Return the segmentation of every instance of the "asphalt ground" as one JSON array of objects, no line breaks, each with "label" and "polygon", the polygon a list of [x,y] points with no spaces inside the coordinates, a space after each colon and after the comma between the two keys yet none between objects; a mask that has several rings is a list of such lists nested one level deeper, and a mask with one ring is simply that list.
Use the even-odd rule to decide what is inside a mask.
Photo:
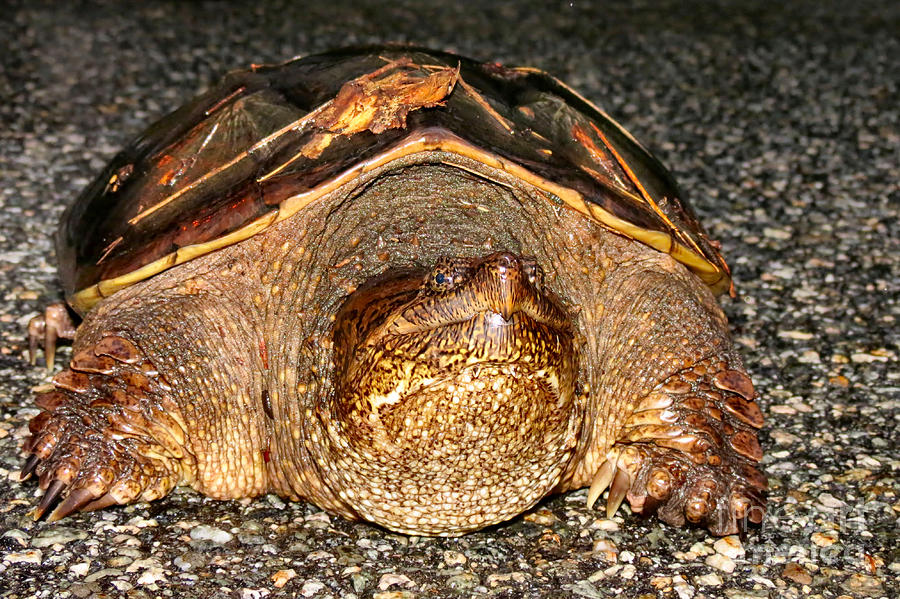
[{"label": "asphalt ground", "polygon": [[[0,597],[600,597],[897,597],[900,591],[898,472],[900,267],[900,116],[898,112],[900,5],[895,2],[654,2],[380,3],[333,1],[321,3],[86,3],[4,2],[0,16],[0,478]],[[585,490],[546,500],[522,518],[454,540],[407,537],[324,514],[313,506],[266,497],[246,502],[216,502],[182,490],[163,501],[71,517],[58,524],[36,523],[28,516],[37,485],[17,481],[27,420],[36,413],[29,390],[49,377],[24,361],[24,325],[48,303],[61,298],[50,237],[63,209],[114,153],[147,124],[190,98],[230,69],[343,46],[388,41],[410,42],[504,63],[536,66],[553,72],[621,121],[671,168],[732,267],[740,297],[723,302],[768,420],[761,436],[770,483],[769,514],[761,530],[746,540],[717,541],[699,530],[679,530],[621,511],[611,521],[584,507]]]}]

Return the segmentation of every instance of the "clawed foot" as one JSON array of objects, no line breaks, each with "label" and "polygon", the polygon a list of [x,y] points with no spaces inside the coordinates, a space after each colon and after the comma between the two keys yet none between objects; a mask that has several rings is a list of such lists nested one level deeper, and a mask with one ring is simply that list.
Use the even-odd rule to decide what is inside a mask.
[{"label": "clawed foot", "polygon": [[691,373],[680,373],[665,383],[638,406],[628,423],[623,435],[606,456],[595,475],[588,494],[588,507],[592,506],[608,486],[607,516],[611,517],[626,498],[634,512],[647,515],[655,513],[665,522],[677,526],[689,523],[705,527],[713,534],[719,536],[746,532],[749,523],[760,524],[765,514],[766,478],[756,466],[762,455],[755,432],[762,424],[762,416],[754,401],[755,394],[748,377],[740,371],[723,369],[723,365],[700,365]]},{"label": "clawed foot", "polygon": [[712,535],[721,536],[746,532],[750,523],[760,524],[764,516],[766,479],[755,467],[746,464],[739,472],[705,465],[700,466],[671,453],[649,445],[613,449],[596,475],[589,491],[588,506],[592,506],[607,487],[610,489],[606,508],[607,516],[611,518],[626,498],[633,511],[644,515],[657,514],[662,521],[675,526],[682,526],[687,522],[707,528]]},{"label": "clawed foot", "polygon": [[167,472],[139,454],[135,443],[107,438],[102,432],[86,427],[80,418],[61,414],[45,419],[31,421],[40,427],[24,448],[31,453],[19,476],[24,481],[34,473],[38,475],[40,488],[45,492],[33,514],[36,521],[49,512],[49,521],[55,521],[77,511],[90,511],[116,504],[124,504],[143,499],[148,500],[165,495],[170,489],[160,485],[168,476]]},{"label": "clawed foot", "polygon": [[42,346],[44,350],[48,370],[52,370],[55,359],[57,339],[73,339],[76,328],[64,303],[54,303],[45,308],[44,314],[33,317],[28,323],[29,361],[33,366],[36,362],[38,348]]},{"label": "clawed foot", "polygon": [[29,455],[19,476],[23,481],[36,474],[44,494],[34,513],[35,520],[49,513],[49,520],[57,520],[75,511],[88,511],[141,500],[149,501],[166,495],[179,480],[184,436],[182,428],[167,410],[174,411],[165,394],[167,386],[152,366],[144,361],[135,346],[121,337],[109,336],[90,349],[83,350],[74,356],[69,368],[54,377],[55,390],[37,396],[35,402],[43,411],[29,423],[31,434],[23,449]]}]

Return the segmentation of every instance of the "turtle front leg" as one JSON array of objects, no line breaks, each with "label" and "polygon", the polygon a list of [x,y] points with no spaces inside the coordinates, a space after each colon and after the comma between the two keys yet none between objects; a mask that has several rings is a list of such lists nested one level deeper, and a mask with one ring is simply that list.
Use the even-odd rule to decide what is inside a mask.
[{"label": "turtle front leg", "polygon": [[626,498],[636,513],[657,514],[665,522],[679,526],[691,523],[704,527],[717,536],[740,532],[751,522],[760,523],[764,515],[766,479],[757,466],[763,455],[756,435],[763,422],[755,392],[730,339],[726,318],[708,289],[694,276],[666,256],[648,256],[610,272],[597,294],[598,305],[586,311],[585,320],[594,327],[587,329],[586,360],[596,365],[587,381],[589,411],[583,445],[562,488],[577,488],[590,485],[588,502],[591,506],[608,487],[607,513],[611,516]]},{"label": "turtle front leg", "polygon": [[35,401],[44,411],[30,422],[31,435],[23,449],[30,454],[20,475],[23,480],[36,473],[45,492],[34,514],[36,520],[54,507],[49,520],[57,520],[75,511],[88,511],[114,505],[161,498],[177,484],[190,477],[194,464],[193,456],[185,449],[186,427],[177,407],[168,395],[170,388],[165,379],[129,340],[117,335],[107,335],[91,347],[83,348],[74,356],[69,367],[54,378],[54,390],[38,396]]},{"label": "turtle front leg", "polygon": [[756,466],[763,456],[756,433],[764,422],[750,379],[739,365],[731,365],[718,358],[711,358],[673,374],[643,399],[626,422],[619,437],[595,475],[588,496],[588,506],[592,505],[609,486],[607,513],[610,518],[625,498],[634,512],[645,514],[656,513],[662,521],[680,527],[687,522],[706,527],[714,536],[745,532],[749,522],[759,525],[765,513],[766,478]]},{"label": "turtle front leg", "polygon": [[259,355],[260,337],[250,323],[263,320],[246,314],[254,305],[248,298],[253,289],[241,263],[231,261],[230,268],[217,271],[222,288],[214,288],[198,275],[191,279],[164,273],[150,282],[121,291],[91,310],[76,332],[71,365],[53,379],[55,389],[36,398],[36,403],[45,410],[30,422],[31,436],[23,449],[30,455],[22,472],[23,479],[36,473],[45,492],[35,516],[46,514],[61,500],[50,516],[55,520],[71,512],[164,497],[175,485],[187,485],[208,496],[219,499],[256,496],[269,490],[269,468],[281,462],[279,448],[271,439],[272,404],[283,395],[266,377],[269,372]]}]

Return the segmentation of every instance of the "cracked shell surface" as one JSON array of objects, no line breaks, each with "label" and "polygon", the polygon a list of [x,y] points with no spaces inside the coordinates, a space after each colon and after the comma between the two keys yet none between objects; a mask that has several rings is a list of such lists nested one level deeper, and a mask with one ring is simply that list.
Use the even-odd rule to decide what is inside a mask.
[{"label": "cracked shell surface", "polygon": [[622,234],[640,240],[686,264],[718,293],[730,287],[728,269],[665,168],[617,123],[558,80],[536,69],[512,68],[422,49],[391,46],[338,51],[232,73],[211,89],[147,129],[88,186],[62,219],[57,237],[60,274],[69,300],[82,314],[103,297],[165,269],[249,237],[290,216],[347,179],[412,152],[442,150],[462,154],[535,182],[557,200]]}]

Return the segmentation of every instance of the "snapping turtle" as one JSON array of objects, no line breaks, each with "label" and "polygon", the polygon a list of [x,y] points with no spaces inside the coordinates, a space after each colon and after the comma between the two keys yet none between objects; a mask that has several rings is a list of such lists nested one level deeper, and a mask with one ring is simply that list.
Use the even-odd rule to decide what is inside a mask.
[{"label": "snapping turtle", "polygon": [[764,421],[714,295],[730,288],[729,270],[662,166],[618,124],[563,84],[538,70],[506,67],[415,48],[384,47],[344,50],[238,72],[154,125],[119,155],[65,213],[56,239],[61,276],[70,304],[85,318],[76,331],[58,308],[31,323],[32,346],[42,336],[50,361],[56,337],[74,336],[74,358],[35,401],[44,411],[31,421],[23,479],[36,472],[45,493],[34,515],[58,519],[74,511],[160,498],[180,484],[220,500],[271,493],[411,534],[456,535],[511,518],[549,494],[589,486],[589,506],[609,487],[608,515],[627,498],[634,512],[654,513],[671,525],[697,524],[720,536],[762,519],[766,484],[756,432]]}]

